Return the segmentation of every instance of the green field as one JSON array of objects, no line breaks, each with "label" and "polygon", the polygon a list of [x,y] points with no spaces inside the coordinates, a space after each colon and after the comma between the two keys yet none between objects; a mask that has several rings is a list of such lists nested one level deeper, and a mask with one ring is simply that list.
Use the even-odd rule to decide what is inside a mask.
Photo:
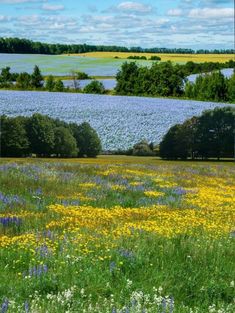
[{"label": "green field", "polygon": [[23,312],[44,313],[106,312],[155,313],[231,313],[235,312],[234,295],[235,260],[234,249],[234,209],[235,192],[234,181],[235,167],[233,163],[185,162],[166,162],[151,158],[101,156],[96,159],[55,160],[51,159],[0,159],[0,282],[0,302],[2,306],[2,312],[19,313]]}]

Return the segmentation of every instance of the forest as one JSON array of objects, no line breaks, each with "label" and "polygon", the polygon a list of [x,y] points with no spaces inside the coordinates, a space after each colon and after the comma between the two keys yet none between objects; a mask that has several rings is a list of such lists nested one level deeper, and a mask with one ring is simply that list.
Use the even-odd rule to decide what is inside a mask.
[{"label": "forest", "polygon": [[189,54],[195,54],[193,53],[202,54],[233,54],[235,50],[234,49],[208,50],[201,49],[196,51],[192,49],[180,48],[152,48],[130,47],[130,48],[119,46],[94,45],[80,44],[52,44],[32,41],[27,39],[22,38],[6,38],[0,37],[0,53],[8,53],[31,54],[49,54],[53,55],[67,53],[82,53],[99,51],[112,52],[130,52],[139,53],[143,52],[148,53],[166,53]]}]

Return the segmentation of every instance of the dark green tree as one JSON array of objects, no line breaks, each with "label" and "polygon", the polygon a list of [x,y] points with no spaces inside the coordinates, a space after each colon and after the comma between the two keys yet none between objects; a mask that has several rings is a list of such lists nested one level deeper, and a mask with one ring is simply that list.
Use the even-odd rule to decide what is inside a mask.
[{"label": "dark green tree", "polygon": [[95,94],[103,94],[105,91],[105,89],[102,83],[96,80],[93,80],[92,82],[85,86],[85,88],[83,90],[84,93]]},{"label": "dark green tree", "polygon": [[227,94],[228,100],[234,103],[235,103],[235,74],[234,72],[231,78],[227,80]]},{"label": "dark green tree", "polygon": [[31,151],[39,156],[49,156],[53,153],[55,137],[54,134],[54,124],[52,120],[47,116],[45,116],[37,113],[30,117],[27,123],[27,130],[28,136],[30,143]]},{"label": "dark green tree", "polygon": [[63,92],[64,90],[64,85],[62,81],[63,80],[58,79],[60,80],[56,80],[53,91],[59,92]]},{"label": "dark green tree", "polygon": [[132,155],[137,156],[150,156],[154,155],[153,151],[150,146],[148,142],[145,140],[143,140],[133,146],[132,153]]},{"label": "dark green tree", "polygon": [[43,75],[42,77],[41,72],[38,66],[36,64],[33,71],[33,72],[31,76],[31,87],[34,88],[41,88],[43,85]]},{"label": "dark green tree", "polygon": [[51,75],[49,75],[46,80],[45,87],[46,90],[50,91],[50,92],[54,90],[55,86],[55,81],[53,76]]},{"label": "dark green tree", "polygon": [[12,118],[4,116],[0,116],[0,155],[3,157],[21,157],[27,155],[29,151],[29,143],[25,127],[25,118],[21,117]]},{"label": "dark green tree", "polygon": [[74,137],[75,137],[79,151],[79,156],[84,157],[84,156],[91,157],[96,157],[101,151],[101,142],[96,131],[86,122],[85,122],[80,125],[74,124],[70,124],[70,127]]},{"label": "dark green tree", "polygon": [[31,85],[31,78],[30,74],[26,73],[28,72],[22,72],[24,73],[20,73],[17,78],[16,83],[16,87],[20,89],[24,89],[25,90],[30,89]]},{"label": "dark green tree", "polygon": [[57,156],[62,157],[76,157],[78,154],[78,150],[76,141],[71,132],[69,129],[61,126],[60,127],[56,127],[54,130],[54,138],[55,136],[54,143],[54,149],[53,151]]},{"label": "dark green tree", "polygon": [[3,87],[7,87],[12,84],[12,74],[10,72],[10,67],[4,67],[6,68],[2,68],[0,76],[0,85]]},{"label": "dark green tree", "polygon": [[116,76],[117,84],[115,89],[118,94],[124,95],[128,95],[133,94],[134,88],[135,83],[136,85],[137,76],[138,78],[139,69],[136,63],[134,62],[129,62],[131,63],[125,62],[122,66],[120,70],[118,72]]},{"label": "dark green tree", "polygon": [[178,124],[172,127],[171,127],[167,133],[163,138],[163,139],[160,144],[160,157],[164,159],[187,159],[188,156],[190,156],[190,150],[189,139],[185,132],[185,127],[181,125]]}]

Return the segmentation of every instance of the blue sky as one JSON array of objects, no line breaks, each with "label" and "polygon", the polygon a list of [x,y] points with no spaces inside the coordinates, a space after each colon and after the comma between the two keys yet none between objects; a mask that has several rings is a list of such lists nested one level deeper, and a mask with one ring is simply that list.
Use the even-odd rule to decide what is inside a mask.
[{"label": "blue sky", "polygon": [[53,43],[79,43],[113,45],[151,47],[181,47],[197,49],[202,48],[212,49],[216,48],[223,49],[234,47],[234,0],[145,0],[128,1],[122,0],[38,0],[0,0],[0,37],[18,37]]}]

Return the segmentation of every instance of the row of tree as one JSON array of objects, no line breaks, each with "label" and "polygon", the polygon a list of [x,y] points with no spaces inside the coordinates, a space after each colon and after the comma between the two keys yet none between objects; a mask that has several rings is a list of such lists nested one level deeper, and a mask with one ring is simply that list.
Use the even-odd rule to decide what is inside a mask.
[{"label": "row of tree", "polygon": [[194,117],[186,121],[182,124],[178,124],[170,128],[160,144],[160,157],[164,159],[183,159],[192,158],[190,159],[200,158],[204,159],[211,158],[234,157],[235,139],[235,109],[231,107],[224,107],[206,111],[199,117]]},{"label": "row of tree", "polygon": [[185,72],[187,76],[192,74],[205,73],[211,72],[217,70],[219,70],[227,68],[235,68],[235,60],[230,60],[223,63],[217,62],[209,62],[197,63],[192,61],[188,61],[185,65],[182,65],[182,67]]},{"label": "row of tree", "polygon": [[189,67],[182,65],[174,65],[170,62],[155,63],[150,67],[142,67],[133,62],[129,63],[125,62],[122,66],[116,76],[117,84],[115,89],[117,94],[124,95],[168,96],[184,96],[189,98],[201,100],[222,101],[228,101],[235,102],[235,74],[233,74],[231,78],[226,78],[220,71],[199,75],[194,83],[187,82],[187,77],[189,73]]},{"label": "row of tree", "polygon": [[186,78],[186,74],[183,70],[182,66],[178,65],[174,65],[170,62],[157,63],[153,63],[151,67],[143,67],[139,66],[134,62],[129,63],[125,62],[120,69],[117,74],[116,78],[117,80],[117,84],[115,89],[117,94],[124,95],[135,95],[168,96],[181,96],[184,91],[184,81]]},{"label": "row of tree", "polygon": [[90,45],[84,44],[74,44],[70,45],[64,44],[51,44],[39,42],[35,42],[27,39],[13,38],[6,38],[0,37],[0,53],[15,53],[48,54],[76,53],[82,53],[99,51],[114,52],[132,52],[139,53],[143,52],[148,53],[166,53],[189,54],[195,54],[193,53],[204,54],[210,53],[217,54],[233,54],[235,49],[219,50],[197,50],[182,48],[151,48],[147,49],[139,47],[132,47],[130,48],[119,46]]},{"label": "row of tree", "polygon": [[[0,75],[0,88],[14,88],[24,90],[46,90],[52,92],[59,92],[72,91],[68,86],[66,89],[61,79],[55,79],[54,75],[50,75],[44,79],[38,66],[36,64],[33,71],[31,75],[27,72],[19,73],[10,73],[10,67],[2,68]],[[74,83],[73,86],[73,90],[81,91],[85,93],[98,94],[105,94],[105,89],[102,83],[96,80],[91,81],[83,90],[81,90],[79,84],[78,80],[83,79],[87,79],[90,77],[85,73],[80,72],[73,74],[72,79]]]},{"label": "row of tree", "polygon": [[9,87],[13,85],[13,82],[16,82],[16,86],[19,88],[23,89],[34,88],[41,88],[43,85],[43,77],[40,70],[37,64],[34,68],[33,72],[30,76],[30,74],[26,72],[18,73],[11,73],[10,68],[11,67],[6,67],[1,69],[0,78],[0,87]]},{"label": "row of tree", "polygon": [[195,83],[187,82],[185,88],[185,96],[192,99],[215,101],[226,101],[235,102],[235,72],[230,78],[226,78],[220,71],[204,75],[197,76]]},{"label": "row of tree", "polygon": [[57,157],[95,157],[101,152],[101,142],[96,132],[89,124],[85,122],[80,125],[73,123],[68,123],[61,121],[58,119],[53,119],[45,115],[35,114],[30,117],[21,117],[23,116],[14,117],[0,116],[0,156],[5,157],[22,157],[29,156],[34,154],[40,157],[48,157],[52,156]]}]

